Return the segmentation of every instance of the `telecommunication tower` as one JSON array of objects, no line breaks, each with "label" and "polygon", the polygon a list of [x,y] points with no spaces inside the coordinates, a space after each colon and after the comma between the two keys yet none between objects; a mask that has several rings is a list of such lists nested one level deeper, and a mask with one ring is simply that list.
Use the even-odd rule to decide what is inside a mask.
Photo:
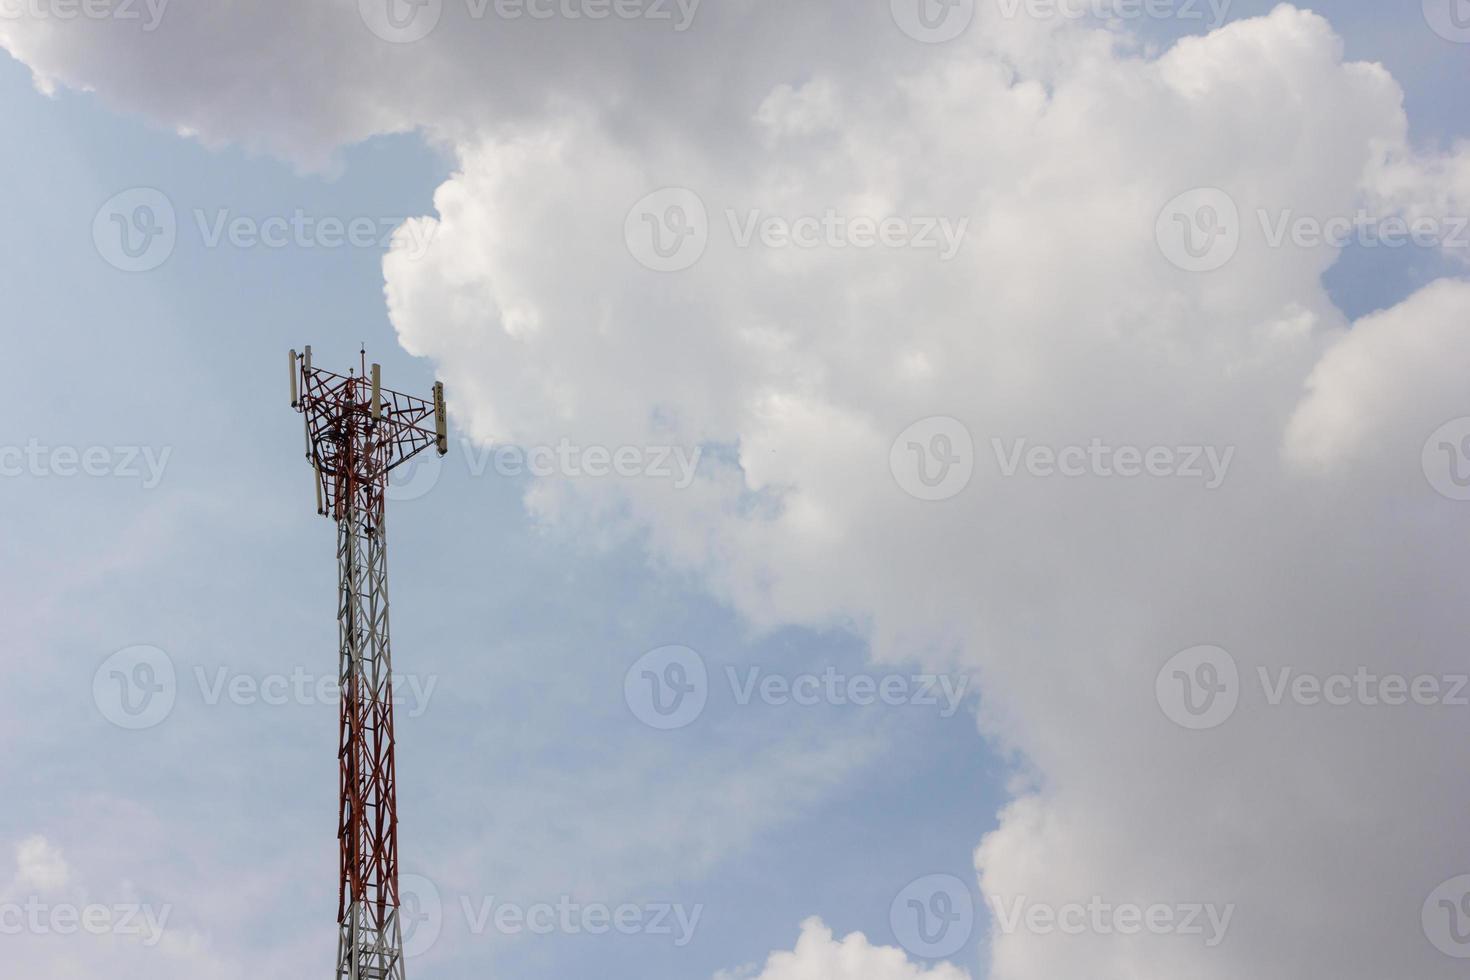
[{"label": "telecommunication tower", "polygon": [[440,456],[447,453],[447,421],[442,383],[435,383],[429,400],[382,388],[379,364],[368,365],[363,352],[359,371],[345,376],[313,367],[310,345],[300,354],[290,351],[292,408],[304,415],[306,456],[313,469],[318,514],[334,519],[337,528],[340,718],[339,760],[340,796],[338,831],[340,855],[338,980],[405,980],[400,910],[396,782],[384,516],[389,473],[432,445]]}]

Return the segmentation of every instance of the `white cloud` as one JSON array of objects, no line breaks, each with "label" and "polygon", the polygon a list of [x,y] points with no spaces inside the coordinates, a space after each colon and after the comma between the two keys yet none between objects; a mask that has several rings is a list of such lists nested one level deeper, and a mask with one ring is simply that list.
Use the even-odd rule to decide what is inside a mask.
[{"label": "white cloud", "polygon": [[834,939],[833,932],[816,917],[803,922],[801,934],[793,951],[773,952],[762,969],[718,974],[715,980],[922,980],[966,980],[969,974],[951,965],[940,963],[928,968],[909,962],[901,949],[872,945],[862,933],[854,933],[839,940]]},{"label": "white cloud", "polygon": [[179,911],[173,904],[140,896],[134,884],[124,881],[98,888],[73,871],[61,849],[41,834],[21,840],[15,847],[17,870],[8,888],[0,890],[0,916],[3,920],[7,968],[16,975],[78,980],[105,972],[120,976],[147,976],[165,979],[205,976],[226,978],[242,976],[212,950],[210,940],[190,925],[178,923]]},{"label": "white cloud", "polygon": [[1307,380],[1308,395],[1293,415],[1285,435],[1288,458],[1307,467],[1334,468],[1342,475],[1350,463],[1372,474],[1374,460],[1392,459],[1403,465],[1406,452],[1410,464],[1397,467],[1400,489],[1411,490],[1423,480],[1418,466],[1412,465],[1425,438],[1441,424],[1470,412],[1460,384],[1465,363],[1470,362],[1470,330],[1466,330],[1465,312],[1470,306],[1470,282],[1447,280],[1435,283],[1394,308],[1364,318],[1326,352]]},{"label": "white cloud", "polygon": [[17,870],[12,889],[18,892],[34,889],[44,892],[52,892],[63,888],[69,881],[69,868],[61,851],[42,836],[32,836],[21,841],[16,848]]},{"label": "white cloud", "polygon": [[[1304,383],[1313,378],[1302,420],[1328,397],[1382,415],[1357,389],[1311,374],[1326,350],[1371,344],[1373,321],[1351,331],[1320,285],[1334,251],[1270,246],[1258,213],[1351,214],[1377,197],[1384,160],[1409,154],[1397,86],[1379,67],[1342,62],[1340,44],[1319,17],[1284,9],[1146,60],[1116,57],[1088,34],[1048,33],[1033,77],[978,50],[956,52],[877,95],[830,78],[774,93],[752,110],[748,131],[766,153],[731,169],[692,132],[664,130],[657,156],[616,136],[595,115],[565,114],[465,149],[462,172],[439,192],[440,228],[424,261],[387,260],[389,306],[406,348],[439,361],[460,414],[478,437],[509,440],[669,438],[739,445],[740,473],[718,468],[680,494],[650,484],[540,487],[530,499],[549,519],[624,502],[664,560],[694,570],[759,623],[868,622],[879,657],[973,664],[985,678],[985,731],[1024,753],[1040,779],[976,852],[983,892],[994,901],[1233,907],[1224,938],[998,930],[991,939],[992,975],[1007,980],[1085,975],[1304,976],[1446,975],[1449,965],[1422,935],[1416,910],[1452,866],[1464,788],[1444,781],[1465,724],[1446,710],[1268,705],[1259,671],[1454,673],[1456,589],[1404,594],[1397,581],[1447,581],[1455,566],[1435,527],[1442,502],[1422,479],[1412,422],[1394,430],[1400,452],[1371,455],[1360,474],[1325,485],[1295,468]],[[726,211],[795,215],[849,213],[970,217],[970,235],[952,264],[920,252],[737,248]],[[1215,492],[1178,480],[1001,477],[990,440],[1083,446],[1094,438],[1134,446],[1235,448],[1227,483]],[[1400,321],[1431,305],[1436,319],[1401,342],[1438,364],[1366,353],[1389,400],[1456,402],[1470,351],[1451,336],[1470,308],[1462,287],[1449,283],[1408,302]],[[933,414],[965,420],[977,443],[976,475],[964,494],[938,505],[906,498],[888,472],[889,444],[910,422]],[[646,272],[623,251],[624,212],[650,190],[673,183],[697,190],[710,216],[710,242],[698,264],[676,275]],[[1236,656],[1245,688],[1235,717],[1215,732],[1185,732],[1154,704],[1155,673],[1178,649],[1217,642]],[[1158,209],[1189,187],[1224,188],[1246,219],[1234,259],[1208,276],[1176,270],[1153,240]],[[1390,504],[1368,476],[1403,468],[1405,500]],[[1412,809],[1417,832],[1395,831]]]}]

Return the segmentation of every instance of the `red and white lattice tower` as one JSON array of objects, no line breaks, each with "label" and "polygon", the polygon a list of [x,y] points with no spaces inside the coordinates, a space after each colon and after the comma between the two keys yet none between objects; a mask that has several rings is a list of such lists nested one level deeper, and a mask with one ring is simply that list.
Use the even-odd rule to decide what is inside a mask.
[{"label": "red and white lattice tower", "polygon": [[431,399],[423,399],[382,388],[379,364],[367,365],[364,353],[358,373],[345,376],[313,367],[310,346],[300,356],[290,351],[292,407],[304,415],[306,455],[313,468],[318,512],[336,521],[339,578],[340,800],[338,831],[340,850],[338,980],[405,980],[400,902],[393,716],[384,507],[390,471],[432,446],[442,456],[448,451],[443,385],[435,383]]}]

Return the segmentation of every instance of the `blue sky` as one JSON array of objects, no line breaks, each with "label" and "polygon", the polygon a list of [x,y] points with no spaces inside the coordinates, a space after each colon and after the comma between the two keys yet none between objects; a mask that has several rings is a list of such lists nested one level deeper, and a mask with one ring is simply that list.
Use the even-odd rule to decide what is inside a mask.
[{"label": "blue sky", "polygon": [[[1201,978],[1294,963],[1319,937],[1302,924],[1300,949],[1279,938],[1265,893],[1309,895],[1227,873],[1261,863],[1316,878],[1302,851],[1315,808],[1358,797],[1356,760],[1395,785],[1397,808],[1452,813],[1464,786],[1412,781],[1363,715],[1339,729],[1266,713],[1226,745],[1154,728],[1153,675],[1172,651],[1210,640],[1303,667],[1454,656],[1458,580],[1437,566],[1462,520],[1418,475],[1423,429],[1470,408],[1441,376],[1463,356],[1448,327],[1422,344],[1428,363],[1380,351],[1361,358],[1402,372],[1359,389],[1340,379],[1330,352],[1363,316],[1412,302],[1438,281],[1464,282],[1464,250],[1351,246],[1334,258],[1245,250],[1224,272],[1176,281],[1152,248],[1093,267],[1079,241],[1141,197],[1146,229],[1168,197],[1193,184],[1323,206],[1314,189],[1355,182],[1350,159],[1396,121],[1327,56],[1313,27],[1260,19],[1262,67],[1218,83],[1242,114],[1173,147],[1124,110],[1096,130],[1068,115],[1063,93],[1134,84],[1125,54],[1092,79],[1084,40],[1001,31],[975,62],[888,95],[883,71],[928,71],[911,44],[865,74],[866,20],[845,55],[764,46],[764,28],[728,47],[769,52],[774,79],[743,63],[707,89],[683,61],[615,78],[579,112],[559,114],[562,91],[504,112],[464,82],[481,69],[466,35],[444,41],[446,62],[474,66],[444,78],[385,53],[383,90],[344,83],[336,49],[324,42],[318,89],[305,58],[222,85],[179,33],[145,48],[46,47],[0,62],[0,287],[6,327],[0,445],[43,460],[0,481],[8,683],[0,697],[0,902],[136,903],[170,910],[166,941],[118,954],[123,977],[325,972],[335,947],[336,706],[308,694],[264,704],[252,685],[335,671],[333,529],[317,515],[287,390],[286,350],[312,344],[318,365],[345,370],[363,344],[392,387],[421,394],[446,377],[455,418],[451,455],[396,491],[389,518],[395,669],[406,674],[397,730],[403,872],[438,899],[408,965],[411,977],[755,977],[772,952],[792,949],[806,919],[901,951],[874,980],[945,973],[892,918],[913,881],[957,878],[977,909],[941,958],[971,976],[1026,980],[1099,953],[996,952],[982,885],[1063,897],[1216,887],[1242,904],[1245,936]],[[808,183],[856,186],[909,207],[991,206],[959,267],[787,265],[712,249],[690,275],[659,278],[598,238],[602,205],[621,222],[628,182],[701,186],[707,200],[815,201]],[[1203,502],[1171,485],[1134,499],[1106,485],[1008,484],[987,477],[969,509],[868,495],[895,433],[923,413],[966,419],[982,452],[1011,421],[1040,442],[1077,418],[1123,439],[1225,438],[1242,447],[1238,481]],[[1410,147],[1432,160],[1464,160],[1470,49],[1435,36],[1408,1],[1322,4],[1350,59],[1380,61],[1403,88]],[[614,493],[482,468],[485,446],[615,439],[639,445],[663,431],[706,452],[691,494]],[[485,903],[554,903],[699,910],[694,935],[505,935],[465,919]],[[964,684],[961,706],[743,703],[730,679],[829,672]],[[656,731],[625,698],[625,675],[647,652],[673,645],[695,650],[709,671],[708,707],[686,728]],[[126,273],[93,240],[100,208],[139,187],[162,194],[177,215],[177,243],[157,269]],[[105,693],[116,654],[141,646],[174,669],[173,707],[155,724],[129,731]],[[372,224],[370,244],[210,244],[211,227],[295,216]],[[61,979],[116,941],[35,931],[0,943]],[[1470,857],[1430,833],[1403,863],[1405,894]],[[1095,192],[1041,165],[1138,124],[1104,151]],[[427,256],[386,266],[388,231],[419,215],[440,216]],[[1285,820],[1244,791],[1273,777],[1301,792]],[[1463,727],[1427,713],[1394,735],[1399,750]],[[1052,128],[1021,123],[1030,82],[1058,100]],[[1208,830],[1233,804],[1261,816],[1260,838]],[[1450,178],[1426,163],[1423,200],[1464,211]],[[1192,962],[1108,949],[1120,976]],[[939,378],[928,391],[868,395],[880,373]],[[857,167],[911,131],[921,154],[853,175]],[[1352,600],[1397,640],[1358,650]],[[1340,910],[1418,936],[1417,906],[1396,915]],[[1264,118],[1285,102],[1263,79],[1304,90],[1302,115]],[[1095,339],[1063,305],[1095,290]],[[720,114],[751,91],[755,136]],[[1209,860],[1190,866],[1185,827],[1207,828]],[[762,161],[748,183],[730,176],[731,145]],[[1320,773],[1277,745],[1338,751]],[[71,451],[97,454],[102,475],[63,474]],[[1385,814],[1344,814],[1339,848]],[[228,110],[253,82],[266,122]],[[1348,467],[1300,477],[1277,454]],[[1188,29],[1146,23],[1140,37],[1165,47]],[[999,169],[975,201],[954,191],[990,165]],[[1231,21],[1266,16],[1275,3],[1235,0]],[[1000,246],[986,236],[1009,222],[1038,231]],[[32,84],[39,62],[65,83],[49,97]],[[1058,213],[1081,229],[1063,243],[1044,234]],[[1398,313],[1404,323],[1438,323],[1439,306]],[[1431,417],[1397,415],[1422,394]],[[1293,569],[1275,591],[1260,568]],[[908,169],[922,189],[883,183]]]}]

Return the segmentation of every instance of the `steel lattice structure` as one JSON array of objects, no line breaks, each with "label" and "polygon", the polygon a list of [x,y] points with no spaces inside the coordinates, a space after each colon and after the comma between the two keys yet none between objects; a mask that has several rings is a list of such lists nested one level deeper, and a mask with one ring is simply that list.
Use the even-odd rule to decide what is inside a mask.
[{"label": "steel lattice structure", "polygon": [[310,346],[299,356],[291,350],[292,407],[304,416],[306,453],[315,477],[318,513],[336,520],[339,580],[340,796],[338,835],[340,852],[338,980],[405,980],[400,903],[391,660],[388,606],[385,506],[388,473],[432,445],[441,456],[448,451],[443,385],[435,383],[431,401],[381,388],[379,365],[368,366],[363,353],[360,374],[341,375],[312,367]]}]

